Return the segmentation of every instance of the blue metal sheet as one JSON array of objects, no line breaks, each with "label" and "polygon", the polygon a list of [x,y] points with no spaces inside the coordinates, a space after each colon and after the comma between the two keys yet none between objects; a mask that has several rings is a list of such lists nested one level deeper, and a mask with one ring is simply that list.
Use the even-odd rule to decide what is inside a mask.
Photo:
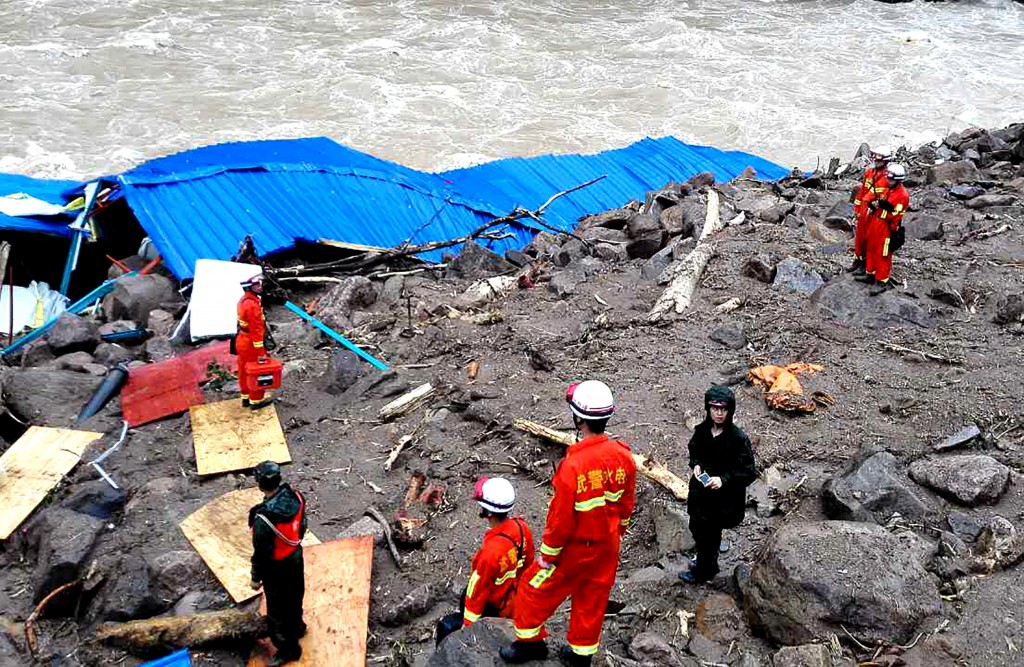
[{"label": "blue metal sheet", "polygon": [[189,650],[187,649],[182,649],[160,659],[141,664],[139,667],[192,667]]},{"label": "blue metal sheet", "polygon": [[[23,193],[49,203],[63,205],[66,201],[63,192],[79,184],[72,181],[38,179],[17,174],[0,174],[0,197],[18,193]],[[21,231],[41,233],[60,236],[70,236],[68,225],[74,220],[74,215],[47,217],[32,217],[8,216],[0,213],[0,230]]]},{"label": "blue metal sheet", "polygon": [[[438,174],[422,172],[320,138],[242,142],[204,147],[151,161],[122,174],[104,179],[118,182],[130,207],[174,274],[180,278],[192,277],[196,259],[230,259],[244,236],[251,235],[261,256],[283,250],[301,240],[313,242],[324,239],[384,247],[457,238],[519,206],[534,209],[552,195],[604,174],[601,182],[556,200],[545,213],[545,222],[558,229],[571,230],[580,217],[620,206],[672,181],[681,181],[701,171],[712,171],[719,180],[730,180],[752,165],[764,179],[776,179],[788,173],[785,168],[748,154],[688,145],[674,138],[646,139],[625,148],[591,155],[555,155],[507,159]],[[488,242],[498,252],[527,244],[536,230],[527,222],[506,227],[512,238]],[[422,255],[427,261],[440,259],[442,250]]]}]

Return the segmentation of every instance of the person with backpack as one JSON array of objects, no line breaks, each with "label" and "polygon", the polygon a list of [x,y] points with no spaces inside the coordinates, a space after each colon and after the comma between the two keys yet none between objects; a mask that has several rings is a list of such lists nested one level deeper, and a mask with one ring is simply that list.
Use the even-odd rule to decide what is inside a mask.
[{"label": "person with backpack", "polygon": [[696,556],[691,561],[691,568],[679,575],[685,583],[703,583],[712,579],[719,572],[718,559],[723,529],[737,527],[744,518],[746,502],[746,489],[758,476],[749,438],[733,421],[736,406],[735,395],[731,387],[714,385],[705,394],[706,419],[695,428],[688,444],[689,462],[692,473],[689,483],[688,509],[690,518],[689,526],[696,545]]},{"label": "person with backpack", "polygon": [[534,561],[533,535],[524,519],[510,516],[516,501],[515,489],[507,479],[482,477],[475,485],[474,498],[480,507],[480,517],[487,521],[489,528],[484,535],[482,545],[473,558],[469,580],[463,595],[461,615],[451,614],[441,619],[437,624],[436,641],[438,645],[448,635],[461,627],[468,627],[483,617],[495,617],[512,618],[517,587],[526,564]]}]

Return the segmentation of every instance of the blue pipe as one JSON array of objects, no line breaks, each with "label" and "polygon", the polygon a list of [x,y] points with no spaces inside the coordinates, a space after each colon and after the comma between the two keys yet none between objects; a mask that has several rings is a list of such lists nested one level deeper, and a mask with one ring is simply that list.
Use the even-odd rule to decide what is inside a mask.
[{"label": "blue pipe", "polygon": [[386,371],[388,366],[363,350],[335,331],[319,320],[306,313],[304,309],[289,301],[285,303],[285,307],[293,312],[362,358],[381,371]]}]

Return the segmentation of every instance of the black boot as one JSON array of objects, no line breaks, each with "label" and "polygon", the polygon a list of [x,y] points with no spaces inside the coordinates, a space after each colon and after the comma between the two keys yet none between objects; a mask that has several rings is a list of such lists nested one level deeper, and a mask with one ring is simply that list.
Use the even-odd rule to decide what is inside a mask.
[{"label": "black boot", "polygon": [[545,641],[538,641],[526,642],[517,640],[507,647],[502,647],[499,651],[499,655],[505,662],[513,664],[520,664],[536,660],[545,660],[548,656],[548,648]]},{"label": "black boot", "polygon": [[873,287],[869,291],[869,296],[878,296],[890,290],[893,286],[887,281],[883,282],[879,282]]},{"label": "black boot", "polygon": [[847,272],[857,274],[864,274],[864,261],[856,257],[853,262],[846,270]]},{"label": "black boot", "polygon": [[562,663],[568,667],[591,667],[592,661],[592,656],[585,656],[576,654],[569,646],[563,646],[559,653],[559,658]]},{"label": "black boot", "polygon": [[874,284],[875,280],[874,276],[869,274],[864,275],[853,278],[857,281],[866,284]]}]

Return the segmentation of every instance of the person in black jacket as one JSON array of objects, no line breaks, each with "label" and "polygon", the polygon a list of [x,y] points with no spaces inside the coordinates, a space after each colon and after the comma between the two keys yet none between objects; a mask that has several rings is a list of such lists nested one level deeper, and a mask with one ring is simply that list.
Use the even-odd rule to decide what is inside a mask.
[{"label": "person in black jacket", "polygon": [[723,529],[738,526],[744,517],[746,501],[746,488],[756,479],[757,473],[750,442],[745,432],[734,424],[735,396],[730,388],[716,385],[707,390],[705,397],[706,419],[696,427],[688,445],[690,466],[692,470],[689,487],[688,509],[690,517],[690,529],[696,544],[696,559],[689,570],[681,574],[679,578],[688,583],[701,583],[711,579],[719,572],[718,559]]},{"label": "person in black jacket", "polygon": [[252,589],[265,592],[269,636],[278,652],[267,665],[273,667],[298,660],[303,652],[298,640],[306,633],[306,626],[302,619],[304,590],[304,565],[301,541],[306,531],[305,505],[303,496],[281,480],[281,470],[277,463],[266,461],[256,466],[255,473],[257,484],[264,494],[264,501],[250,509],[248,523],[251,530],[254,551],[251,561]]}]

